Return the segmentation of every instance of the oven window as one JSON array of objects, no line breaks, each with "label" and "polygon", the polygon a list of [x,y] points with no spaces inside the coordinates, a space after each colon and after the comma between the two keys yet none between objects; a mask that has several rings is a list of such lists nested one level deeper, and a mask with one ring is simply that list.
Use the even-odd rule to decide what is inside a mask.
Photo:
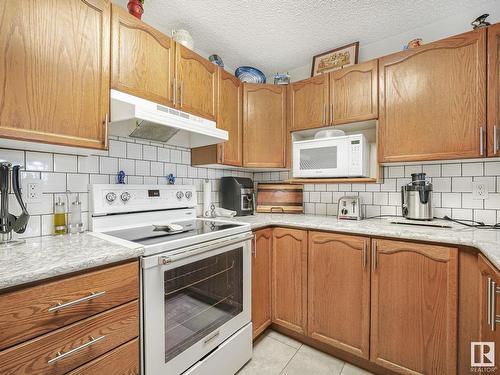
[{"label": "oven window", "polygon": [[329,147],[324,147],[304,149],[300,149],[300,169],[303,170],[328,169],[336,169],[338,162],[338,155],[337,146],[331,146]]},{"label": "oven window", "polygon": [[165,362],[167,362],[224,324],[243,311],[243,247],[173,269],[164,272],[165,331]]}]

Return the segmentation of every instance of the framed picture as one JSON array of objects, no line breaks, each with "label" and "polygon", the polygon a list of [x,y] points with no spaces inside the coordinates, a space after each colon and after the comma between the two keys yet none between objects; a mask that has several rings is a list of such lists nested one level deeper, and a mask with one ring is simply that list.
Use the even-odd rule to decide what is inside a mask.
[{"label": "framed picture", "polygon": [[311,77],[321,74],[333,71],[356,64],[357,64],[358,60],[359,41],[351,44],[328,51],[313,57]]}]

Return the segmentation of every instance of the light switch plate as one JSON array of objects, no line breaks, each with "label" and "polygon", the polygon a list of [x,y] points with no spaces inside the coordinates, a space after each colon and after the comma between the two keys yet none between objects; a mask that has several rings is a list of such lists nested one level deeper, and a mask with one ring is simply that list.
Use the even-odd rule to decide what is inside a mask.
[{"label": "light switch plate", "polygon": [[24,179],[22,183],[22,196],[25,203],[40,203],[42,200],[42,183],[41,179]]},{"label": "light switch plate", "polygon": [[475,181],[473,182],[472,183],[472,189],[473,199],[476,200],[483,200],[488,199],[488,191],[485,183]]}]

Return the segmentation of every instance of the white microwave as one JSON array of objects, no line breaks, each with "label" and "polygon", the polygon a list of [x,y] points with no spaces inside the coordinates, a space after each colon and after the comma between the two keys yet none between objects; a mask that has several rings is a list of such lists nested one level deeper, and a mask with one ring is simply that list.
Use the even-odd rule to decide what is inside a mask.
[{"label": "white microwave", "polygon": [[293,141],[293,177],[308,178],[369,177],[369,144],[363,134],[357,134],[343,136],[300,141]]}]

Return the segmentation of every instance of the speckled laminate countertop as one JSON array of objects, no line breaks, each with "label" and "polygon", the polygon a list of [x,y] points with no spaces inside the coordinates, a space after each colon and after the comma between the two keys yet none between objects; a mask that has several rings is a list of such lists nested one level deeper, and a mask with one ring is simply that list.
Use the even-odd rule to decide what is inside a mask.
[{"label": "speckled laminate countertop", "polygon": [[337,217],[295,214],[256,214],[252,216],[237,217],[233,219],[251,224],[252,229],[256,229],[271,226],[277,226],[294,227],[300,229],[314,229],[372,236],[377,236],[452,244],[477,248],[495,266],[500,269],[500,230],[469,228],[455,223],[440,221],[452,228],[435,228],[409,225],[393,224],[389,222],[398,218],[385,218],[356,221],[338,221]]},{"label": "speckled laminate countertop", "polygon": [[137,258],[143,254],[143,247],[124,242],[120,244],[110,242],[91,233],[85,233],[76,235],[50,236],[27,239],[25,243],[12,246],[0,245],[0,289],[11,287],[48,278],[62,275],[129,259]]}]

